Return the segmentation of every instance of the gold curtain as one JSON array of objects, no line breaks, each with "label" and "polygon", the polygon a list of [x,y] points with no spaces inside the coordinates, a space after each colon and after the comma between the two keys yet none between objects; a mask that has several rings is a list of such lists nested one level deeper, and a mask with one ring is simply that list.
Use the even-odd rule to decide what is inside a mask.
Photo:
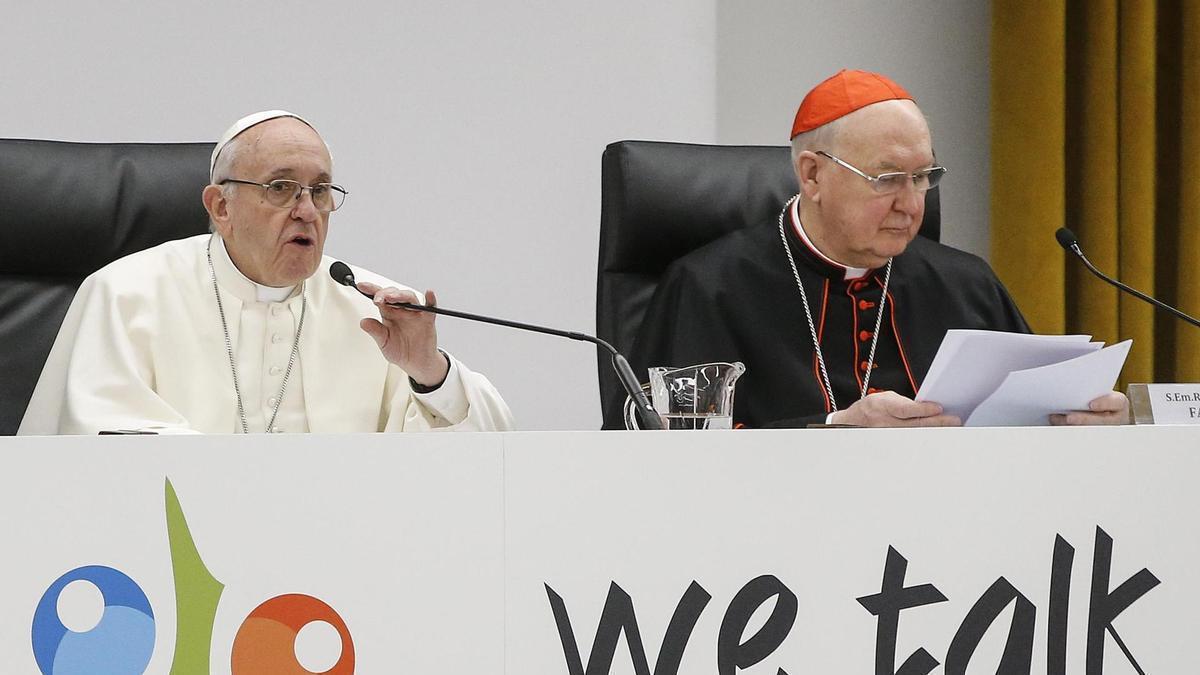
[{"label": "gold curtain", "polygon": [[1200,84],[1200,2],[1193,0],[994,0],[992,10],[991,85],[991,236],[993,265],[1037,333],[1089,333],[1109,343],[1134,338],[1122,382],[1200,382],[1200,328],[1195,328],[1101,282],[1054,244],[1054,232],[1063,225],[1074,231],[1090,260],[1101,270],[1188,313],[1200,316],[1200,173]]}]

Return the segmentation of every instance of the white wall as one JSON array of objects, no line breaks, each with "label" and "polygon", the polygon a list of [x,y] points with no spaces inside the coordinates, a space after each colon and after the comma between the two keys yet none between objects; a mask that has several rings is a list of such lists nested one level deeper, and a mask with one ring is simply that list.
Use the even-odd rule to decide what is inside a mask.
[{"label": "white wall", "polygon": [[[337,179],[352,191],[346,206],[333,217],[327,252],[414,286],[435,288],[446,307],[586,331],[593,330],[600,191],[600,157],[606,143],[630,137],[715,141],[715,0],[544,2],[390,2],[184,3],[108,1],[5,4],[0,21],[0,136],[89,141],[211,141],[246,111],[282,107],[307,116],[334,149]],[[600,427],[595,350],[591,345],[440,318],[442,343],[474,368],[487,373],[507,397],[523,429]]]},{"label": "white wall", "polygon": [[[334,215],[327,252],[412,285],[435,288],[443,306],[588,332],[593,329],[601,151],[608,142],[628,138],[730,143],[785,144],[795,108],[806,89],[842,66],[881,69],[913,91],[932,122],[939,156],[951,170],[943,195],[947,242],[986,255],[988,162],[987,2],[760,0],[592,0],[577,2],[401,2],[175,3],[140,1],[21,3],[9,0],[0,15],[0,136],[89,141],[210,141],[245,112],[281,106],[309,117],[331,144],[336,158],[336,178],[353,192],[345,208]],[[442,343],[499,385],[525,429],[598,428],[600,420],[593,348],[587,345],[441,318]]]},{"label": "white wall", "polygon": [[990,1],[986,0],[908,0],[900,3],[875,0],[718,0],[718,142],[730,144],[786,144],[796,109],[808,89],[843,67],[878,71],[890,76],[911,92],[929,119],[939,161],[950,169],[940,193],[943,216],[942,242],[987,257],[989,252],[989,186],[990,176],[989,85]]}]

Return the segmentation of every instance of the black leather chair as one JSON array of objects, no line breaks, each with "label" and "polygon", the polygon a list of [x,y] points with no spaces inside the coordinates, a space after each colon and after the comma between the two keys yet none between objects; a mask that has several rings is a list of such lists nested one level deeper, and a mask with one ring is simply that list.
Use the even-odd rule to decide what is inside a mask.
[{"label": "black leather chair", "polygon": [[83,278],[115,259],[169,240],[207,232],[208,220],[200,196],[208,180],[208,160],[213,143],[147,144],[96,144],[30,140],[0,139],[0,435],[14,435],[73,295]]},{"label": "black leather chair", "polygon": [[[626,354],[632,349],[649,303],[666,268],[672,261],[729,232],[776,218],[783,204],[798,191],[788,146],[722,146],[642,141],[622,141],[609,144],[602,157],[602,203],[596,308],[598,336]],[[604,412],[604,428],[623,428],[621,412],[625,394],[613,372],[608,354],[600,349],[598,353],[601,404]],[[920,234],[938,240],[941,228],[937,188],[926,194],[926,213]]]}]

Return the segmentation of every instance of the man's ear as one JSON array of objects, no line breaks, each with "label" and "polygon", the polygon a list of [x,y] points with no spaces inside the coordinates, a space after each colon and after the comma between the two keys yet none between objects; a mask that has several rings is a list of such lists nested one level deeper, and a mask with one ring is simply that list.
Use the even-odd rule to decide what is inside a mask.
[{"label": "man's ear", "polygon": [[820,184],[818,180],[818,172],[819,166],[818,157],[815,153],[808,151],[803,151],[796,157],[794,168],[800,190],[809,201],[819,202],[820,196]]},{"label": "man's ear", "polygon": [[202,194],[202,200],[214,228],[223,238],[227,238],[230,223],[228,208],[228,202],[221,187],[216,185],[207,185]]}]

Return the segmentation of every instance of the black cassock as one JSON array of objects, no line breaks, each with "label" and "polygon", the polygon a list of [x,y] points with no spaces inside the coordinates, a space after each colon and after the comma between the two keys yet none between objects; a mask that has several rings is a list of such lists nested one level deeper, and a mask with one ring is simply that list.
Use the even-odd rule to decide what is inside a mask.
[{"label": "black cassock", "polygon": [[[823,420],[833,409],[825,393],[799,290],[781,242],[776,221],[736,231],[677,260],[667,270],[650,304],[630,359],[636,373],[644,379],[649,366],[681,366],[716,361],[741,361],[748,368],[736,386],[734,422],[749,427],[800,427]],[[948,328],[1029,332],[1029,327],[1000,281],[983,259],[918,236],[894,262],[869,386],[871,391],[890,390],[912,398],[925,376]],[[884,267],[856,280],[844,280],[845,269],[823,259],[803,242],[792,227],[784,228],[806,293],[838,408],[844,409],[859,399],[882,294]],[[608,409],[605,416],[607,428],[621,428],[620,410]]]}]

